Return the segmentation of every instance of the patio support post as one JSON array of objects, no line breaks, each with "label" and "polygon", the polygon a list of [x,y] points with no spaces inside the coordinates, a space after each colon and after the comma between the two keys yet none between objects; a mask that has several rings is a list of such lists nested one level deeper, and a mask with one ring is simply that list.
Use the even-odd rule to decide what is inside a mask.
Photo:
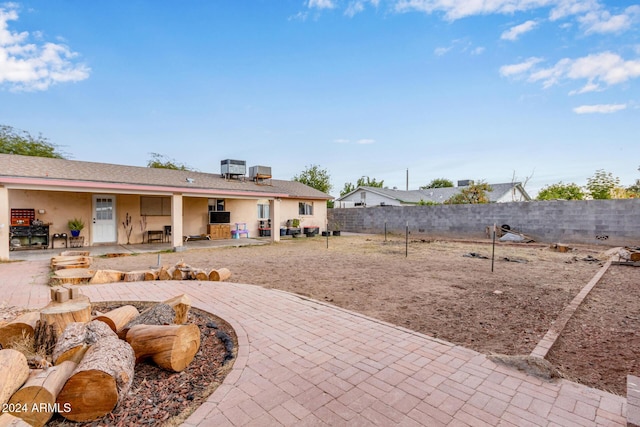
[{"label": "patio support post", "polygon": [[183,197],[181,193],[176,193],[172,195],[171,214],[171,219],[172,233],[171,231],[172,246],[174,251],[178,252],[184,250],[183,243]]},{"label": "patio support post", "polygon": [[281,202],[279,198],[269,200],[270,210],[269,208],[270,213],[271,225],[271,242],[280,242],[280,204]]},{"label": "patio support post", "polygon": [[3,206],[0,210],[0,261],[9,261],[9,237],[10,229],[8,188],[0,185],[0,206]]}]

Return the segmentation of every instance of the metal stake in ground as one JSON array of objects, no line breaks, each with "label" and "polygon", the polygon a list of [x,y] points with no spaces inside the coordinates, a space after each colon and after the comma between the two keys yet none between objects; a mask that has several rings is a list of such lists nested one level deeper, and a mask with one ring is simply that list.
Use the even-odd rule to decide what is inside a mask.
[{"label": "metal stake in ground", "polygon": [[408,239],[409,233],[408,220],[406,223],[406,229],[405,246],[405,257],[408,257]]},{"label": "metal stake in ground", "polygon": [[492,237],[493,235],[492,242],[492,253],[491,272],[495,271],[494,270],[494,266],[495,252],[496,232],[496,226],[495,222],[493,226],[493,230]]}]

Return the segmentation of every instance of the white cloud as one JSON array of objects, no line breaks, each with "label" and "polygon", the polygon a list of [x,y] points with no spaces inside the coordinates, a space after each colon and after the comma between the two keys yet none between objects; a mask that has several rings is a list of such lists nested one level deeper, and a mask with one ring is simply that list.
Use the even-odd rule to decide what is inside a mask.
[{"label": "white cloud", "polygon": [[542,82],[543,87],[547,88],[557,84],[562,80],[584,80],[588,82],[580,89],[571,93],[573,94],[590,92],[601,90],[603,85],[610,86],[622,83],[634,78],[640,77],[640,60],[625,60],[617,54],[610,52],[604,52],[575,59],[563,58],[550,68],[535,69],[535,65],[541,61],[528,60],[524,63],[500,67],[500,74],[507,77],[528,74],[528,80],[532,82]]},{"label": "white cloud", "polygon": [[331,9],[335,8],[335,3],[331,0],[308,0],[307,6],[310,8],[323,9]]},{"label": "white cloud", "polygon": [[613,113],[627,108],[627,104],[600,104],[598,105],[585,105],[574,108],[573,111],[577,114],[587,114],[598,113],[602,114]]},{"label": "white cloud", "polygon": [[426,13],[441,12],[445,13],[445,18],[451,21],[474,15],[485,15],[497,13],[502,14],[511,14],[515,12],[529,10],[556,4],[558,0],[500,0],[484,1],[476,0],[472,1],[468,0],[398,0],[395,5],[395,10],[399,12],[406,12],[417,11]]},{"label": "white cloud", "polygon": [[366,145],[375,143],[375,140],[373,139],[360,139],[356,141],[357,144]]},{"label": "white cloud", "polygon": [[[66,45],[48,42],[41,44],[28,43],[29,32],[12,32],[9,28],[9,22],[18,20],[18,15],[16,6],[12,4],[6,4],[0,8],[0,85],[6,84],[13,91],[25,91],[46,90],[52,85],[58,83],[80,81],[88,78],[90,70],[85,64],[75,64],[72,60],[79,55],[71,50]],[[33,37],[39,40],[43,35],[39,32],[35,32]]]},{"label": "white cloud", "polygon": [[449,52],[452,48],[453,47],[439,47],[435,49],[434,50],[434,54],[437,56],[442,56]]},{"label": "white cloud", "polygon": [[536,21],[530,20],[518,25],[513,27],[506,31],[501,34],[501,39],[506,40],[514,41],[518,39],[520,35],[524,34],[534,29],[537,25]]},{"label": "white cloud", "polygon": [[598,0],[561,0],[555,2],[556,4],[552,10],[549,18],[553,21],[575,15],[579,15],[600,9],[600,5]]},{"label": "white cloud", "polygon": [[516,76],[525,73],[531,69],[538,63],[542,61],[542,58],[532,57],[521,63],[509,65],[502,66],[500,69],[500,74],[505,77]]},{"label": "white cloud", "polygon": [[596,33],[619,33],[630,29],[633,23],[638,21],[640,14],[640,6],[635,5],[627,8],[622,14],[612,16],[610,12],[604,10],[592,11],[578,18],[579,23],[584,27],[587,34]]},{"label": "white cloud", "polygon": [[483,47],[475,47],[471,52],[472,55],[479,55],[483,53],[486,49]]},{"label": "white cloud", "polygon": [[351,141],[348,139],[336,139],[335,138],[334,143],[343,144],[347,144]]}]

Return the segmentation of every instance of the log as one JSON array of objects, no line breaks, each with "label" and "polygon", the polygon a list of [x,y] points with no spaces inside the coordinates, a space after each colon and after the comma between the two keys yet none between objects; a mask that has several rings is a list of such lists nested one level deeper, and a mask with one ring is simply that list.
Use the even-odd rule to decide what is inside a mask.
[{"label": "log", "polygon": [[120,330],[132,320],[140,315],[138,311],[135,306],[129,305],[125,305],[98,316],[93,319],[106,323],[116,334]]},{"label": "log", "polygon": [[51,279],[51,284],[55,286],[68,284],[73,285],[84,283],[88,283],[91,278],[93,277],[94,271],[90,270],[86,268],[78,268],[80,269],[63,270],[59,270],[55,271],[53,276]]},{"label": "log", "polygon": [[29,373],[28,363],[26,357],[19,351],[11,349],[2,349],[0,352],[0,407],[7,403],[10,398],[24,383],[28,377]]},{"label": "log", "polygon": [[144,280],[147,281],[153,281],[158,280],[158,271],[150,270],[148,270],[145,274]]},{"label": "log", "polygon": [[209,280],[212,281],[224,281],[231,277],[231,271],[226,268],[221,268],[219,269],[213,269],[209,274]]},{"label": "log", "polygon": [[629,250],[629,248],[621,248],[618,253],[619,253],[620,258],[621,258],[628,261],[640,261],[640,252],[632,251],[634,250]]},{"label": "log", "polygon": [[177,372],[184,370],[194,358],[200,346],[200,331],[197,325],[193,324],[185,325],[135,325],[127,333],[126,340],[132,347],[135,353],[136,363],[149,358],[160,367],[166,370]]},{"label": "log", "polygon": [[26,312],[0,328],[0,345],[4,348],[11,347],[12,342],[23,339],[23,337],[33,337],[36,324],[40,317],[39,312]]},{"label": "log", "polygon": [[7,412],[0,414],[0,427],[30,427],[30,424],[19,418]]},{"label": "log", "polygon": [[94,275],[89,282],[91,284],[102,284],[118,282],[122,281],[125,272],[114,270],[97,270]]},{"label": "log", "polygon": [[47,355],[51,354],[56,344],[58,334],[57,333],[54,324],[48,324],[38,319],[34,333],[34,348],[35,352]]},{"label": "log", "polygon": [[168,269],[165,267],[161,267],[159,271],[158,272],[158,280],[171,280],[172,278],[172,274],[170,274]]},{"label": "log", "polygon": [[126,282],[153,281],[158,279],[158,272],[150,270],[135,270],[137,271],[125,272],[124,274],[123,281]]},{"label": "log", "polygon": [[64,406],[55,405],[57,397],[66,382],[78,364],[69,360],[59,365],[45,370],[34,370],[23,386],[13,395],[9,401],[9,408],[12,406],[20,408],[20,412],[11,412],[11,413],[27,422],[32,426],[41,427],[45,425],[51,418],[56,410],[60,413],[70,409],[68,404]]},{"label": "log", "polygon": [[82,297],[77,299],[71,300],[65,303],[51,303],[40,311],[40,320],[45,323],[53,325],[58,336],[62,333],[67,325],[74,322],[89,322],[91,319],[91,305],[87,297]]},{"label": "log", "polygon": [[73,264],[80,264],[85,263],[90,264],[92,258],[88,256],[80,256],[74,255],[76,256],[61,256],[51,257],[50,265],[53,269],[56,265]]},{"label": "log", "polygon": [[189,269],[187,268],[174,268],[172,274],[172,280],[188,280],[189,278]]},{"label": "log", "polygon": [[152,325],[168,325],[173,323],[175,317],[175,313],[171,306],[163,303],[159,303],[143,311],[139,316],[132,320],[120,330],[118,331],[118,335],[121,339],[125,339],[128,331],[132,327],[139,324]]},{"label": "log", "polygon": [[69,410],[61,413],[63,417],[73,421],[90,421],[98,419],[111,412],[127,393],[133,381],[135,356],[133,350],[129,344],[115,337],[107,337],[99,340],[88,349],[83,359],[77,366],[57,397],[56,402],[61,406],[68,403]]},{"label": "log", "polygon": [[191,299],[185,294],[183,294],[167,300],[162,303],[169,305],[173,310],[175,314],[173,321],[174,324],[182,324],[187,323],[189,311],[191,307]]},{"label": "log", "polygon": [[192,271],[192,279],[200,281],[205,281],[209,280],[209,276],[207,272],[205,270],[201,269],[196,269]]},{"label": "log", "polygon": [[57,341],[52,354],[52,361],[57,365],[68,360],[74,360],[78,363],[86,350],[101,339],[117,337],[114,331],[104,322],[94,320],[88,323],[72,323],[67,326]]}]

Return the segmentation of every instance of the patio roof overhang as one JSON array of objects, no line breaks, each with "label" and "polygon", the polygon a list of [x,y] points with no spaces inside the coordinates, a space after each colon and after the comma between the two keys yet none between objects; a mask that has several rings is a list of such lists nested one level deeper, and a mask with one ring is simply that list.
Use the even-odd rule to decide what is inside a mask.
[{"label": "patio roof overhang", "polygon": [[23,177],[1,177],[0,184],[9,189],[49,191],[98,192],[106,192],[120,194],[170,195],[180,193],[187,196],[200,197],[212,197],[257,198],[271,199],[280,198],[287,198],[291,196],[284,193],[252,191],[237,191],[211,188],[175,186],[160,186],[107,182],[82,181]]}]

